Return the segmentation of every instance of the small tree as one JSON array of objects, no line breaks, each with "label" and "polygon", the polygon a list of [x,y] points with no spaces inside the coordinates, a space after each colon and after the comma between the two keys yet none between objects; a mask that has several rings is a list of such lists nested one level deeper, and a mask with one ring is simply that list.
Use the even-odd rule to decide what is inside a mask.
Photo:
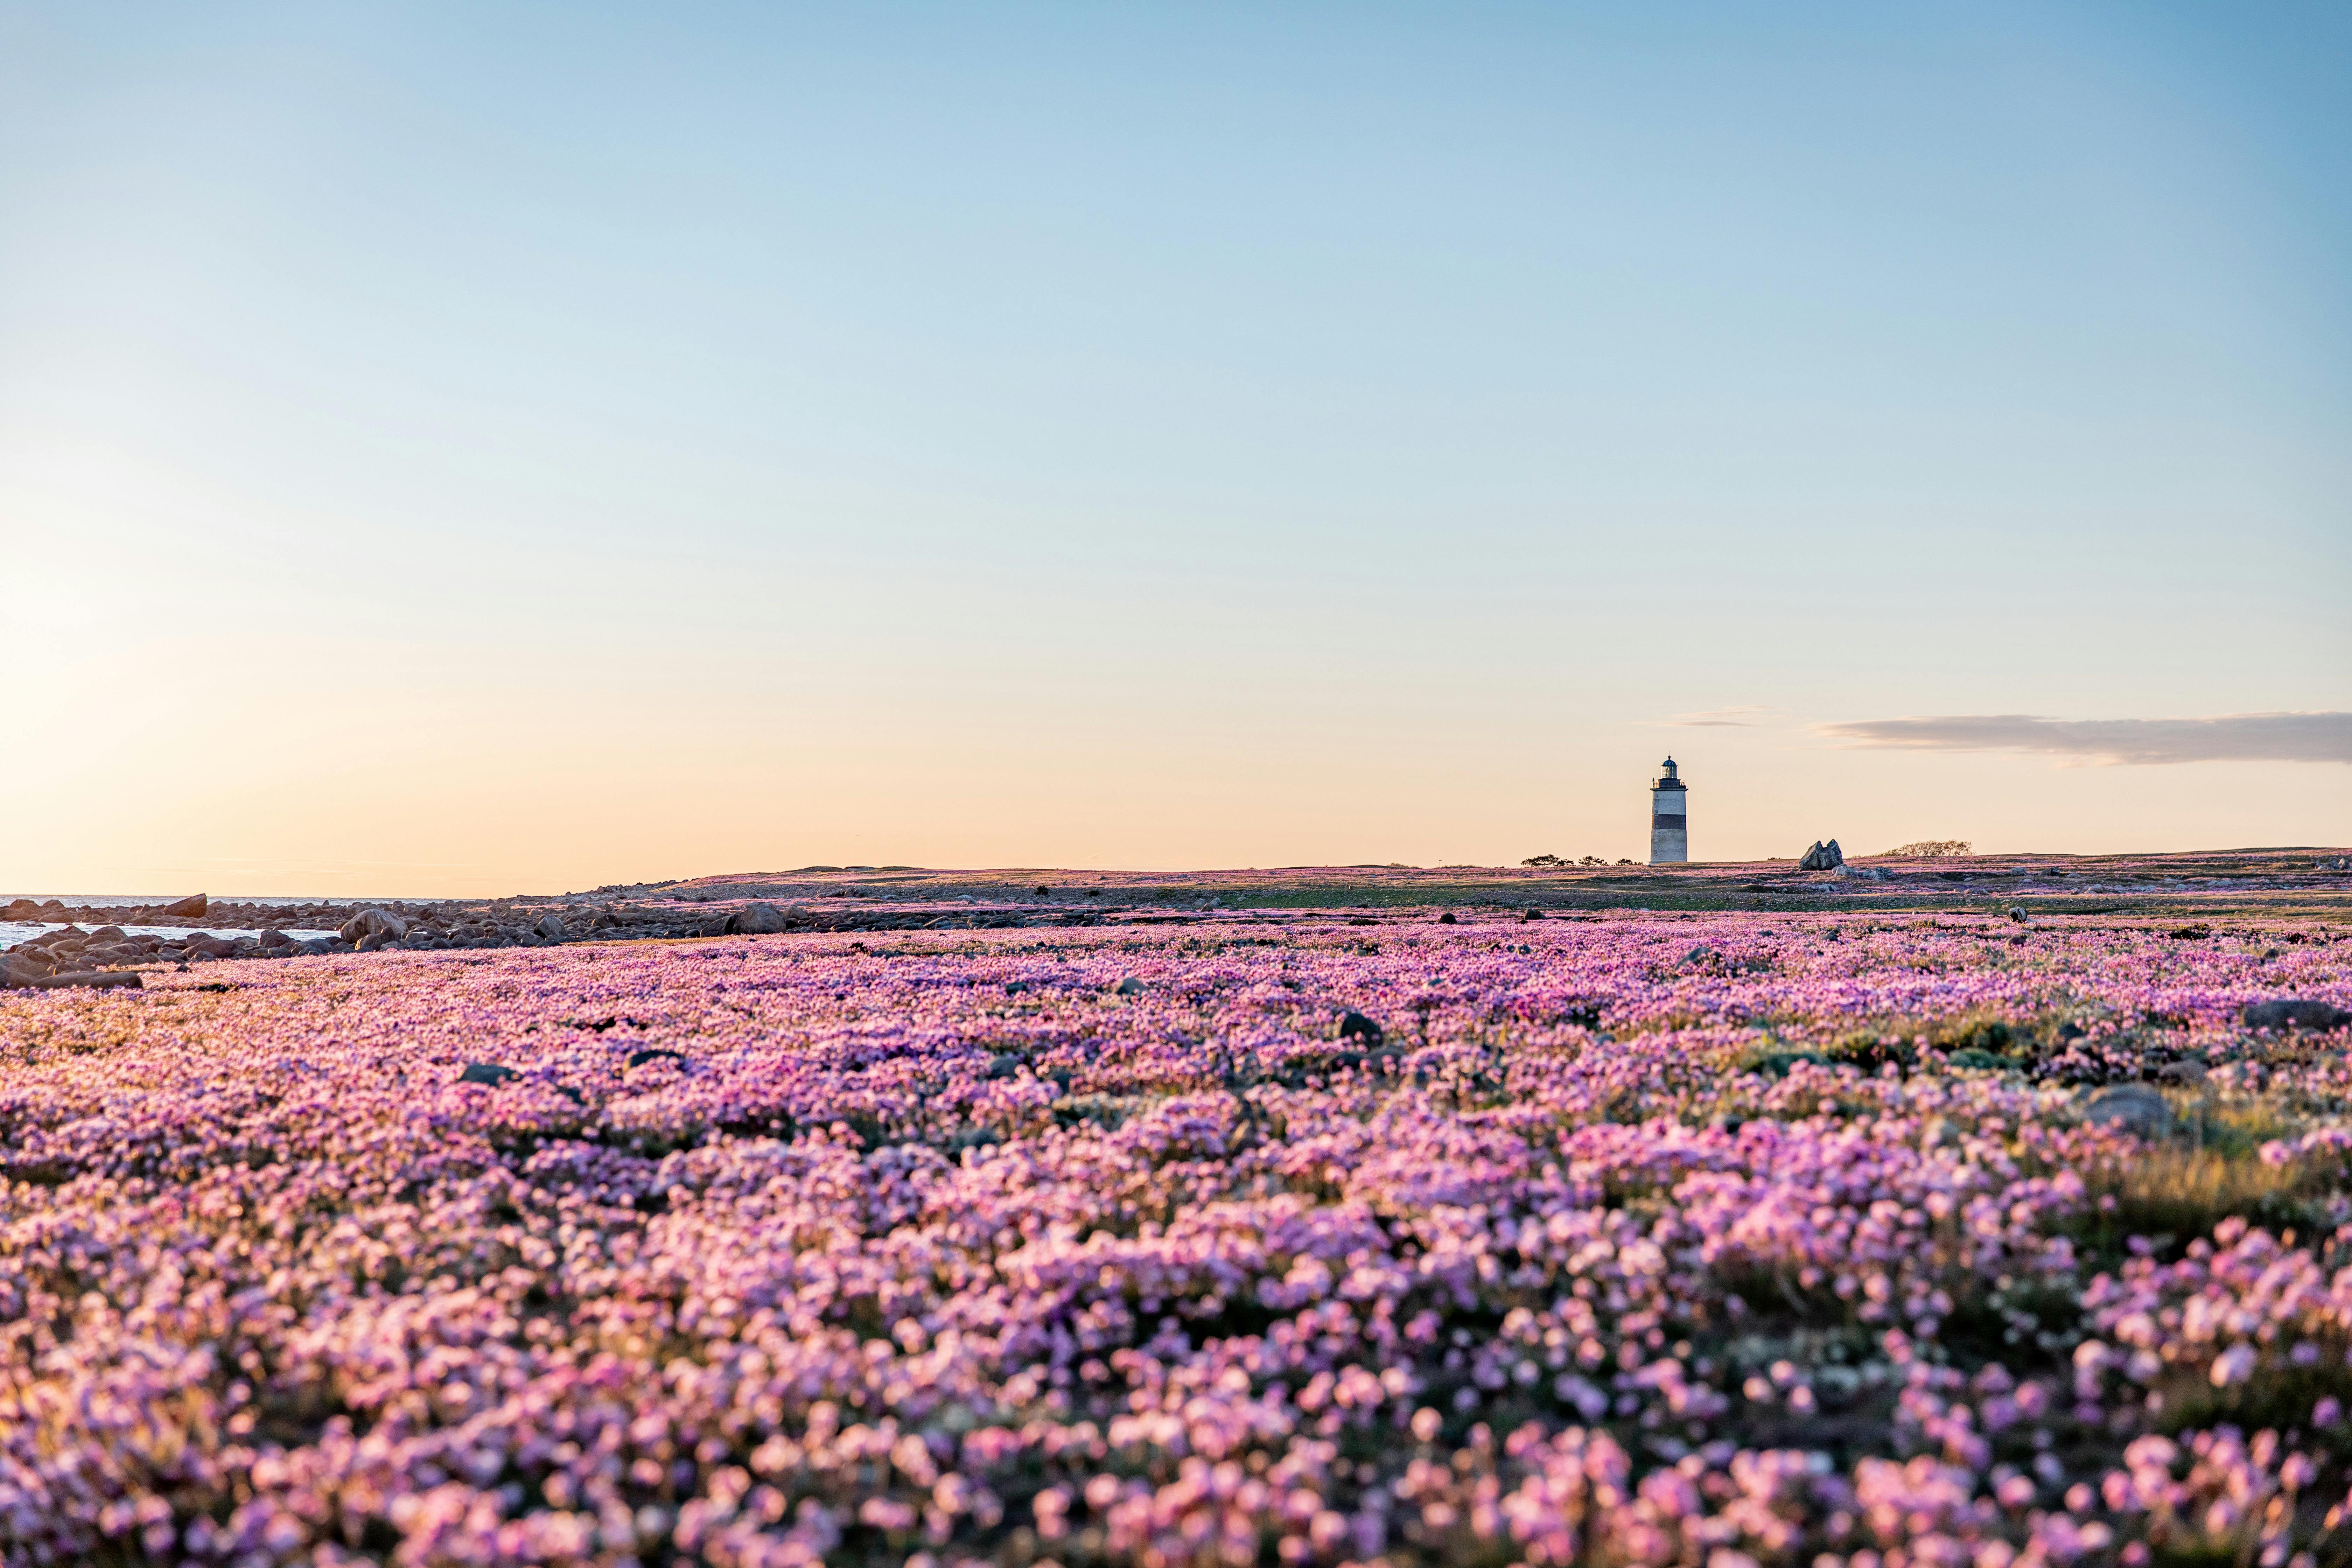
[{"label": "small tree", "polygon": [[1544,854],[1528,858],[1521,862],[1523,866],[1533,868],[1546,868],[1561,866],[1565,863],[1557,855]]}]

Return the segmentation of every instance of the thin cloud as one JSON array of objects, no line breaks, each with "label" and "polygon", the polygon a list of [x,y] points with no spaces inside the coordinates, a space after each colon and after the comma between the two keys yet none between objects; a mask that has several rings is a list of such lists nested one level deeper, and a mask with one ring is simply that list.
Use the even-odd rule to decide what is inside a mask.
[{"label": "thin cloud", "polygon": [[1758,705],[1744,705],[1673,716],[1662,722],[1675,727],[1759,727],[1774,721],[1787,710],[1778,707]]},{"label": "thin cloud", "polygon": [[1856,747],[1956,752],[2005,752],[2045,754],[2100,764],[2158,764],[2212,761],[2352,763],[2352,712],[2266,712],[2183,719],[2066,720],[2028,715],[1913,717],[1828,724],[1820,732]]}]

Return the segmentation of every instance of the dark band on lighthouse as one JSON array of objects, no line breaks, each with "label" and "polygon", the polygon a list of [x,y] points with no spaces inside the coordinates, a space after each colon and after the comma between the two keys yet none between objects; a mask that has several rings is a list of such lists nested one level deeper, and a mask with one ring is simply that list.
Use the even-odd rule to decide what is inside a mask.
[{"label": "dark band on lighthouse", "polygon": [[1686,786],[1679,780],[1677,765],[1670,756],[1664,762],[1662,776],[1653,782],[1652,840],[1650,860],[1651,864],[1677,864],[1688,861]]}]

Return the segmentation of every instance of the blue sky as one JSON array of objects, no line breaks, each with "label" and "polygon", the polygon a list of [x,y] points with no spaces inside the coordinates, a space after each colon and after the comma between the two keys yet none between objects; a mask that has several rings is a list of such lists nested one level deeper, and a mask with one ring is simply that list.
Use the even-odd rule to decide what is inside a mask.
[{"label": "blue sky", "polygon": [[61,827],[12,869],[27,885],[540,886],[833,860],[1169,865],[1638,853],[1649,767],[1671,747],[1694,779],[1695,853],[1727,858],[1928,836],[2052,850],[2352,840],[2352,775],[2338,761],[2118,763],[2019,751],[1879,746],[1853,726],[1936,715],[2159,721],[2352,709],[2351,13],[2324,7],[298,7],[0,9],[0,617],[27,695],[19,739],[46,765],[0,784],[0,804]]}]

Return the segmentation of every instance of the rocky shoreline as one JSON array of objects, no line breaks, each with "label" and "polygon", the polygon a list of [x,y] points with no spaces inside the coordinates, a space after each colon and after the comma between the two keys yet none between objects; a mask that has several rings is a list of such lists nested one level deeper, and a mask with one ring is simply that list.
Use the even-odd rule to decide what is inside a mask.
[{"label": "rocky shoreline", "polygon": [[[1106,911],[1010,907],[828,909],[751,900],[715,909],[707,904],[511,900],[483,902],[391,900],[381,903],[245,904],[194,896],[159,906],[75,905],[20,898],[0,908],[0,920],[63,924],[0,952],[0,987],[135,984],[141,968],[249,959],[281,959],[335,953],[550,946],[582,941],[670,940],[806,931],[899,931],[1100,925]],[[214,926],[258,928],[259,936],[227,938],[210,933]],[[128,931],[126,926],[184,928],[184,937]],[[333,929],[332,937],[297,938],[285,929]],[[1182,916],[1154,910],[1138,917],[1158,923]]]},{"label": "rocky shoreline", "polygon": [[1644,868],[1302,868],[1251,872],[931,871],[905,867],[811,867],[793,872],[609,886],[586,892],[475,900],[250,903],[194,896],[139,907],[17,899],[0,906],[0,921],[55,926],[0,952],[0,986],[138,985],[141,973],[215,962],[381,952],[542,947],[579,942],[656,941],[798,932],[887,932],[1185,924],[1237,928],[1330,921],[1362,926],[1425,920],[1588,918],[1612,909],[1693,914],[1716,908],[1840,910],[1860,915],[2004,913],[2022,930],[2041,916],[2116,916],[2169,922],[2161,929],[2183,941],[2213,933],[2185,918],[2317,921],[2314,935],[2352,925],[2352,864],[2340,850],[2283,849],[2109,858],[1979,857],[1853,864],[1825,843],[1806,857],[1838,863],[1809,871],[1799,861]]}]

